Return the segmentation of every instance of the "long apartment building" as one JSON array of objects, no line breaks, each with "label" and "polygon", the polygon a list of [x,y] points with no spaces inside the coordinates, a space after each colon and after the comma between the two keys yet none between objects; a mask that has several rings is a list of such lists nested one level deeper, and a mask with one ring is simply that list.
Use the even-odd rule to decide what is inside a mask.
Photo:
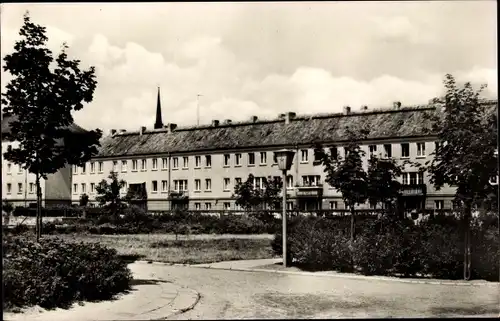
[{"label": "long apartment building", "polygon": [[[341,194],[324,182],[325,174],[322,166],[316,166],[313,144],[320,143],[330,152],[343,156],[346,142],[346,128],[366,127],[371,131],[361,147],[365,152],[364,167],[368,167],[368,157],[373,154],[383,157],[390,157],[402,162],[406,160],[423,164],[429,160],[435,148],[435,137],[429,115],[439,112],[439,106],[432,105],[405,107],[396,102],[391,108],[372,110],[366,107],[356,110],[345,107],[343,113],[299,116],[292,112],[279,115],[275,120],[260,120],[255,116],[245,122],[237,122],[213,120],[209,125],[180,127],[173,123],[162,124],[160,97],[158,92],[155,123],[152,128],[142,127],[137,131],[111,130],[108,136],[102,138],[99,153],[83,167],[74,166],[61,182],[66,197],[69,193],[71,202],[77,203],[83,193],[89,196],[91,205],[96,203],[96,186],[113,171],[127,183],[121,192],[124,197],[129,189],[144,192],[147,200],[142,200],[150,211],[170,210],[176,208],[187,208],[191,210],[238,210],[233,194],[235,185],[253,175],[258,188],[266,177],[281,176],[273,152],[284,148],[295,149],[294,160],[286,182],[288,201],[287,208],[308,211],[319,209],[345,209]],[[406,165],[404,173],[400,179],[403,186],[401,201],[406,208],[448,209],[453,207],[454,187],[445,187],[437,192],[430,183],[427,173],[419,173],[418,168]],[[16,172],[6,173],[2,170],[3,185],[11,183],[6,192],[2,192],[2,198],[20,199],[34,195],[31,188],[19,187],[23,182]],[[496,109],[497,101],[485,102],[492,110]],[[59,171],[65,173],[70,169],[66,168]],[[46,194],[50,190],[45,183]],[[20,178],[14,183],[13,177]],[[47,194],[46,199],[54,197]],[[29,184],[31,180],[23,180]]]}]

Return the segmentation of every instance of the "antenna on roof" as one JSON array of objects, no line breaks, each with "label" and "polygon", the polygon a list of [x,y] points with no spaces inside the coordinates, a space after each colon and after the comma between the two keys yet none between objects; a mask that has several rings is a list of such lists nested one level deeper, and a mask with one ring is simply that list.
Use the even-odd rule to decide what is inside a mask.
[{"label": "antenna on roof", "polygon": [[204,96],[200,94],[197,94],[197,124],[199,127],[199,97]]}]

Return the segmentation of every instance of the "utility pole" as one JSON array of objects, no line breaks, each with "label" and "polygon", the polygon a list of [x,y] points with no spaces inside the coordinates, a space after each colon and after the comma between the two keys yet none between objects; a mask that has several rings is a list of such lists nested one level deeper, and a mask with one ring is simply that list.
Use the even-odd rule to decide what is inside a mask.
[{"label": "utility pole", "polygon": [[199,127],[199,97],[204,96],[200,94],[197,94],[197,124]]}]

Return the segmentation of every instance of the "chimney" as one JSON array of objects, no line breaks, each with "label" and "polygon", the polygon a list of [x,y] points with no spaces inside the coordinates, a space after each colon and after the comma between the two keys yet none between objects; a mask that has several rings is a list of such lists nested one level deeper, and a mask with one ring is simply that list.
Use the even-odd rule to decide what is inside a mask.
[{"label": "chimney", "polygon": [[230,119],[226,119],[224,122],[224,124],[230,125],[232,122],[232,120]]},{"label": "chimney", "polygon": [[281,120],[283,120],[284,119],[286,115],[284,114],[279,114],[278,118]]},{"label": "chimney", "polygon": [[116,134],[116,129],[112,129],[109,131],[110,135],[111,136],[112,136]]},{"label": "chimney", "polygon": [[212,120],[212,125],[213,127],[217,127],[219,124],[219,120]]},{"label": "chimney", "polygon": [[161,109],[160,92],[160,88],[158,87],[157,101],[156,114],[156,120],[154,125],[154,129],[159,129],[163,127]]},{"label": "chimney", "polygon": [[368,106],[364,105],[363,105],[361,109],[363,110],[361,111],[367,111],[368,110]]},{"label": "chimney", "polygon": [[344,106],[344,114],[347,115],[351,113],[351,107],[349,106]]},{"label": "chimney", "polygon": [[401,106],[401,102],[399,101],[397,101],[393,103],[393,107],[396,109],[399,109]]},{"label": "chimney", "polygon": [[120,133],[124,133],[127,131],[124,129],[120,129]]},{"label": "chimney", "polygon": [[171,123],[169,123],[164,127],[167,128],[168,132],[169,133],[173,133],[177,127],[177,124]]},{"label": "chimney", "polygon": [[291,120],[295,118],[296,117],[296,113],[292,112],[287,112],[285,115],[285,122],[286,124],[290,124]]},{"label": "chimney", "polygon": [[251,122],[253,123],[257,122],[258,118],[257,116],[251,116]]},{"label": "chimney", "polygon": [[146,129],[146,127],[145,126],[141,126],[139,131],[140,135],[143,135],[145,133]]}]

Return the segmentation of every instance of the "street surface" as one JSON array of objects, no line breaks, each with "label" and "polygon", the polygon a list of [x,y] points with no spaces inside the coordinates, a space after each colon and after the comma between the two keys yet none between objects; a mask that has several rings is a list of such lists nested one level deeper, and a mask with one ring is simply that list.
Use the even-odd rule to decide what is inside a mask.
[{"label": "street surface", "polygon": [[132,271],[158,279],[164,279],[197,291],[201,294],[201,299],[194,309],[170,319],[225,319],[248,318],[325,318],[380,317],[433,317],[476,316],[499,317],[499,286],[467,286],[401,283],[375,280],[360,280],[340,278],[260,272],[245,272],[138,263],[130,265]]}]

